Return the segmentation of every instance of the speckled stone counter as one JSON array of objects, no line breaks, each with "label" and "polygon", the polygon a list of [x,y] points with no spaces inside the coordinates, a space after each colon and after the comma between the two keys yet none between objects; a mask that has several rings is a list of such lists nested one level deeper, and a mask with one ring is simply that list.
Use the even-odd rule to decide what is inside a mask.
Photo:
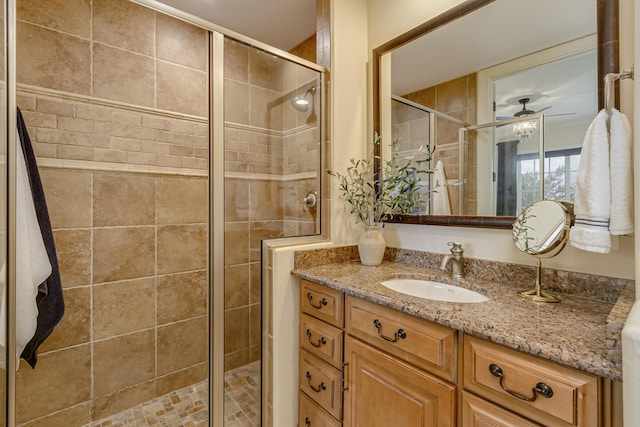
[{"label": "speckled stone counter", "polygon": [[[534,267],[471,259],[466,259],[467,275],[466,279],[454,279],[437,268],[443,255],[422,252],[388,248],[382,265],[376,267],[364,266],[359,262],[356,247],[349,246],[327,249],[296,252],[294,275],[372,302],[396,309],[421,318],[438,323],[477,337],[597,375],[617,380],[622,380],[621,366],[620,333],[634,299],[634,283],[628,280],[550,270],[544,270],[543,288],[552,291],[563,300],[556,304],[541,304],[519,297],[518,292],[534,288],[535,272]],[[479,303],[451,303],[414,297],[393,291],[379,283],[390,278],[415,278],[440,281],[476,291],[489,297],[490,301]]]}]

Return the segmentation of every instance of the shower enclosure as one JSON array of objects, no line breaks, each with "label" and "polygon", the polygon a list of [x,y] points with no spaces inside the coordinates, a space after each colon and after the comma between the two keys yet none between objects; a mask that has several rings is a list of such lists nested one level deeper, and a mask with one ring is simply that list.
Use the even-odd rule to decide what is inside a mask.
[{"label": "shower enclosure", "polygon": [[219,209],[224,215],[224,325],[225,419],[231,425],[260,425],[260,384],[255,383],[261,376],[262,328],[261,241],[265,239],[311,235],[320,233],[320,202],[305,204],[304,199],[310,194],[320,194],[320,114],[321,73],[231,38],[224,37],[224,209]]},{"label": "shower enclosure", "polygon": [[[320,193],[323,68],[192,17],[151,0],[61,1],[52,6],[37,0],[5,0],[3,13],[8,61],[3,65],[2,125],[7,141],[2,147],[2,228],[3,289],[11,327],[16,324],[15,297],[15,219],[15,108],[19,106],[27,124],[43,182],[57,250],[66,307],[65,316],[39,350],[39,359],[35,370],[21,361],[16,373],[12,353],[16,333],[9,326],[2,344],[2,425],[39,426],[123,425],[143,420],[174,424],[191,422],[195,425],[258,426],[261,420],[262,346],[261,240],[266,239],[320,234],[320,209],[302,201],[311,193]],[[294,106],[295,99],[307,101],[307,106]]]}]

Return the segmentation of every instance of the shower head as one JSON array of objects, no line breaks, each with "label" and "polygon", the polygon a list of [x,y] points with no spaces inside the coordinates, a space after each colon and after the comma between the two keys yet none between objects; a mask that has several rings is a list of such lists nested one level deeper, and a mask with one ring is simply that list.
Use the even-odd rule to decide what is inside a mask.
[{"label": "shower head", "polygon": [[312,98],[316,91],[316,87],[312,86],[307,90],[303,96],[298,96],[294,97],[291,101],[293,106],[297,111],[302,112],[307,112],[310,102],[306,97],[310,94]]}]

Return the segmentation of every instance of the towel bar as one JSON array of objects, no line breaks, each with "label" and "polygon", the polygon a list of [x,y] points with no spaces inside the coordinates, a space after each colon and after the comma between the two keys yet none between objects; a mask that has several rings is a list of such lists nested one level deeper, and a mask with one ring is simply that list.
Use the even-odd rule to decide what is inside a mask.
[{"label": "towel bar", "polygon": [[630,79],[634,80],[634,68],[633,66],[619,73],[609,73],[605,75],[604,80],[604,98],[605,108],[610,118],[611,115],[612,106],[614,103],[613,95],[614,91],[614,82],[617,80]]}]

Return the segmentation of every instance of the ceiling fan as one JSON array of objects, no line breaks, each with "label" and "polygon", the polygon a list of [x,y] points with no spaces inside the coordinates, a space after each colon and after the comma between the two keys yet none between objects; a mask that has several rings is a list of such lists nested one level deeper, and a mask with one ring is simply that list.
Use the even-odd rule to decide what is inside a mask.
[{"label": "ceiling fan", "polygon": [[[531,101],[529,97],[525,97],[518,99],[518,103],[522,105],[522,109],[514,113],[512,117],[508,116],[497,116],[496,119],[497,121],[510,119],[528,115],[537,114],[549,109],[553,106],[548,106],[536,111],[527,109],[526,104]],[[568,115],[572,115],[576,113],[560,113],[562,114],[549,115],[545,117],[550,117]]]},{"label": "ceiling fan", "polygon": [[536,114],[546,110],[552,107],[553,106],[548,106],[537,111],[530,110],[526,108],[526,103],[527,103],[531,100],[528,98],[522,98],[517,101],[522,105],[522,110],[519,111],[514,114],[513,117],[519,117],[525,115],[527,115]]}]

